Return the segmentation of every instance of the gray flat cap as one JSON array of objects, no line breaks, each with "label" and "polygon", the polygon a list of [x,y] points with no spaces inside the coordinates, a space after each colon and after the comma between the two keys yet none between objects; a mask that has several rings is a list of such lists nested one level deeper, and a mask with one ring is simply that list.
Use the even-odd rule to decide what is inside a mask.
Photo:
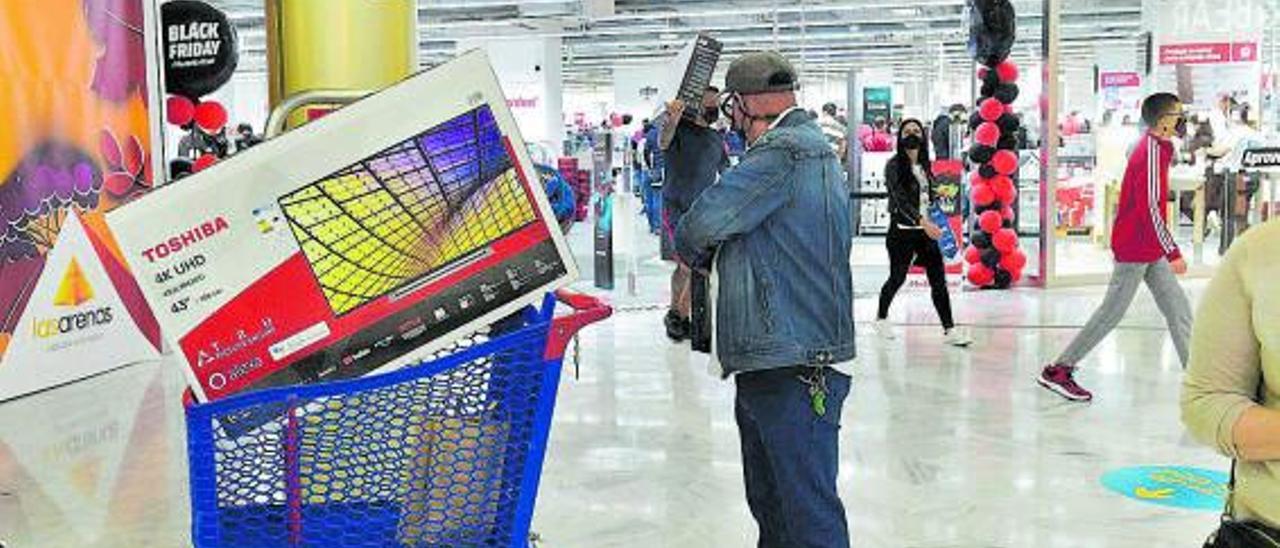
[{"label": "gray flat cap", "polygon": [[797,74],[793,66],[782,56],[775,51],[747,53],[733,61],[728,70],[726,77],[725,91],[731,93],[750,94],[792,91],[799,89]]}]

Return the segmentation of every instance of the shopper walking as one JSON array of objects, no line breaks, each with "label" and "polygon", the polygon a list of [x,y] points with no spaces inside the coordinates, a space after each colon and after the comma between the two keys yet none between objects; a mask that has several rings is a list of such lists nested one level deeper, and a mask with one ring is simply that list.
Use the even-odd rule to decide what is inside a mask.
[{"label": "shopper walking", "polygon": [[1168,227],[1167,210],[1164,206],[1168,194],[1168,175],[1174,152],[1171,138],[1184,134],[1186,121],[1183,106],[1177,96],[1167,93],[1157,93],[1144,100],[1142,107],[1143,122],[1150,129],[1133,149],[1124,176],[1111,244],[1115,261],[1114,271],[1103,303],[1068,347],[1052,364],[1045,366],[1037,380],[1040,385],[1072,401],[1090,401],[1093,395],[1075,381],[1074,374],[1078,363],[1118,325],[1134,298],[1139,285],[1146,282],[1164,316],[1183,367],[1187,364],[1192,315],[1188,299],[1175,276],[1185,274],[1187,267]]},{"label": "shopper walking", "polygon": [[818,122],[830,147],[836,152],[837,156],[843,160],[847,154],[847,126],[839,120],[837,104],[828,102],[824,105],[818,118]]},{"label": "shopper walking", "polygon": [[915,263],[925,268],[931,291],[932,300],[944,330],[944,342],[955,347],[969,346],[973,341],[966,329],[956,327],[953,317],[945,270],[945,264],[938,242],[950,227],[940,227],[931,221],[930,208],[938,199],[924,126],[919,120],[907,119],[899,126],[896,153],[886,164],[885,173],[891,219],[886,244],[890,260],[890,275],[881,290],[875,330],[882,339],[891,340],[895,338],[887,319],[894,298],[905,282],[910,268]]},{"label": "shopper walking", "polygon": [[1184,381],[1181,405],[1183,422],[1193,437],[1236,460],[1235,482],[1228,511],[1236,519],[1272,528],[1271,537],[1280,540],[1280,348],[1274,343],[1280,335],[1280,311],[1276,305],[1280,292],[1274,281],[1276,257],[1280,257],[1280,222],[1270,222],[1241,237],[1232,246],[1207,289],[1195,321],[1191,343],[1190,361]]},{"label": "shopper walking", "polygon": [[658,119],[646,130],[643,158],[644,168],[641,188],[644,210],[650,233],[655,235],[659,234],[662,219],[661,202],[662,189],[665,182],[665,156],[660,146],[661,134],[663,130],[663,121]]},{"label": "shopper walking", "polygon": [[674,250],[675,228],[680,219],[704,190],[713,184],[729,164],[727,149],[723,136],[711,126],[721,117],[718,99],[719,89],[711,87],[704,92],[701,108],[693,118],[684,117],[686,106],[679,98],[668,105],[660,143],[666,168],[666,176],[662,191],[663,226],[662,231],[662,258],[676,263],[671,279],[671,300],[669,310],[664,322],[668,337],[677,343],[689,338],[691,300],[689,267],[679,260]]},{"label": "shopper walking", "polygon": [[881,117],[877,117],[874,121],[874,125],[871,132],[861,139],[861,143],[865,152],[892,152],[894,142],[893,137],[890,133],[888,124],[885,118]]},{"label": "shopper walking", "polygon": [[839,163],[814,120],[796,105],[797,76],[791,64],[777,53],[750,53],[733,62],[728,71],[723,109],[732,119],[734,128],[745,134],[749,147],[741,162],[705,191],[678,224],[677,253],[692,265],[711,265],[713,353],[725,376],[736,377],[735,414],[740,436],[747,500],[759,528],[760,547],[843,548],[849,545],[847,521],[836,486],[839,459],[838,436],[843,402],[850,391],[850,377],[839,370],[855,357],[850,260],[851,233],[849,200]]}]

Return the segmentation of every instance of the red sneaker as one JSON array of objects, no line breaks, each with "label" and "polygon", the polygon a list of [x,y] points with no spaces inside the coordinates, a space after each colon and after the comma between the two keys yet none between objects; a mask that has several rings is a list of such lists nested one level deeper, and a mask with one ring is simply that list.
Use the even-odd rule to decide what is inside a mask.
[{"label": "red sneaker", "polygon": [[1076,367],[1050,364],[1045,367],[1036,380],[1041,386],[1069,400],[1079,402],[1088,402],[1092,400],[1092,394],[1076,383],[1073,376]]}]

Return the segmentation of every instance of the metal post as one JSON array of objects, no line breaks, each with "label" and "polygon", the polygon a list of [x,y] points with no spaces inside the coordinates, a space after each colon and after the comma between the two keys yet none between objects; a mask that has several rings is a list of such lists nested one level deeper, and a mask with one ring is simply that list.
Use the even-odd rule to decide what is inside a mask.
[{"label": "metal post", "polygon": [[846,138],[847,146],[847,185],[852,197],[851,208],[853,234],[860,235],[861,219],[861,199],[858,197],[862,187],[861,173],[862,153],[861,143],[857,140],[857,131],[862,122],[863,115],[858,80],[858,71],[850,70],[847,74]]},{"label": "metal post", "polygon": [[1048,287],[1055,278],[1056,254],[1056,194],[1058,167],[1058,150],[1059,132],[1057,124],[1059,105],[1059,38],[1062,0],[1043,0],[1042,57],[1044,68],[1042,75],[1044,101],[1041,112],[1041,142],[1040,203],[1040,269],[1039,286]]}]

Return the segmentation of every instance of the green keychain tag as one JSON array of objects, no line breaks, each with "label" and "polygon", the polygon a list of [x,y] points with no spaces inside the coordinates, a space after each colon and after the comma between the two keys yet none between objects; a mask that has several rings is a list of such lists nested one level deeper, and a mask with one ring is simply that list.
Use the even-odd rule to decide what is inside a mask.
[{"label": "green keychain tag", "polygon": [[825,392],[821,390],[818,390],[813,393],[812,403],[815,414],[820,417],[824,417],[826,413],[826,396]]}]

